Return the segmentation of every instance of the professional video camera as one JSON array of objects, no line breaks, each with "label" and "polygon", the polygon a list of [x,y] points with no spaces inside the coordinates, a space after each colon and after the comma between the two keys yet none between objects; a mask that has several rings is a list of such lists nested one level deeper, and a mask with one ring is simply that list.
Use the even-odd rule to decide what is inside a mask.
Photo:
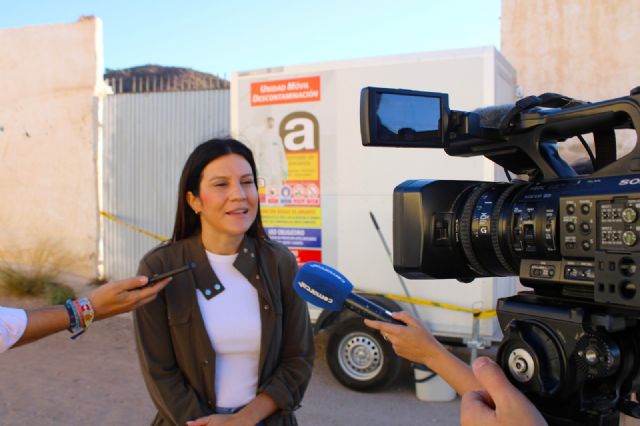
[{"label": "professional video camera", "polygon": [[[619,411],[640,418],[640,406],[631,400],[640,383],[640,144],[621,159],[616,159],[616,129],[635,129],[636,139],[640,125],[640,88],[633,89],[630,96],[594,103],[586,103],[555,94],[527,97],[512,105],[491,107],[469,112],[448,110],[448,94],[368,87],[361,93],[361,131],[364,146],[443,148],[450,156],[485,156],[509,172],[529,178],[509,183],[441,180],[410,180],[396,186],[393,199],[394,269],[404,277],[437,279],[454,278],[467,283],[477,277],[518,275],[523,285],[533,289],[498,301],[497,314],[504,336],[496,358],[512,382],[530,398],[551,424],[618,425]],[[587,175],[579,175],[558,154],[557,143],[578,136],[590,155],[593,171]],[[590,150],[583,135],[593,134],[596,156]]]}]

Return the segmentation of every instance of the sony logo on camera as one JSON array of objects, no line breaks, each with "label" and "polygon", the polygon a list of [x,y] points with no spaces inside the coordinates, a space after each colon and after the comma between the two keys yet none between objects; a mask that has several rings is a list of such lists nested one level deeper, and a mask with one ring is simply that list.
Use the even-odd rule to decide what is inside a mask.
[{"label": "sony logo on camera", "polygon": [[623,179],[617,184],[620,185],[636,185],[640,184],[640,178],[633,178],[631,179]]}]

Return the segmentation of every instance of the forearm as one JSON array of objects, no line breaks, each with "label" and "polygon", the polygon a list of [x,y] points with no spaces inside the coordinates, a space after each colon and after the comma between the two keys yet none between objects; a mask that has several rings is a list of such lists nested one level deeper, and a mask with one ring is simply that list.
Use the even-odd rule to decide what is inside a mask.
[{"label": "forearm", "polygon": [[69,327],[69,317],[65,307],[60,305],[31,310],[27,310],[28,323],[24,333],[14,346],[18,346],[32,342],[39,339],[66,329]]},{"label": "forearm", "polygon": [[257,395],[254,399],[241,410],[233,416],[242,421],[243,424],[251,425],[255,425],[269,416],[277,410],[277,406],[274,400],[266,393],[262,392]]},{"label": "forearm", "polygon": [[469,366],[441,345],[439,343],[438,346],[432,350],[432,354],[423,358],[423,363],[440,376],[461,395],[469,391],[483,389],[482,385],[478,382]]},{"label": "forearm", "polygon": [[458,394],[462,395],[468,391],[482,389],[469,366],[447,350],[429,331],[422,322],[405,312],[395,312],[392,317],[405,323],[406,325],[399,325],[365,319],[365,325],[381,331],[383,337],[391,342],[395,352],[400,356],[410,361],[424,364],[439,375],[455,389]]}]

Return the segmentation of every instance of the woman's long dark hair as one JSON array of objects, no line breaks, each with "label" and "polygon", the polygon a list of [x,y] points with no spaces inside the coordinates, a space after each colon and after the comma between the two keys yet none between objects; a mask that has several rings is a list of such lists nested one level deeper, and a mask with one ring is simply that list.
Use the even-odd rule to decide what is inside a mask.
[{"label": "woman's long dark hair", "polygon": [[[186,200],[188,191],[199,196],[199,188],[204,168],[211,162],[220,157],[231,154],[241,155],[249,163],[257,190],[257,176],[256,167],[253,155],[249,148],[237,140],[228,138],[229,139],[212,139],[197,146],[186,161],[180,178],[175,223],[172,238],[172,242],[187,238],[201,231],[200,217],[191,209]],[[267,238],[262,224],[259,204],[256,218],[246,233],[258,240]]]}]

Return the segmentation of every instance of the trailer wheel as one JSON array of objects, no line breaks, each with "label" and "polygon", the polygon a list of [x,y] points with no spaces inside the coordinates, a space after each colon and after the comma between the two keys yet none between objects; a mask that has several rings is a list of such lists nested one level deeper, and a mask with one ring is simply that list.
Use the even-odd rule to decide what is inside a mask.
[{"label": "trailer wheel", "polygon": [[390,384],[397,378],[402,366],[402,359],[395,354],[390,344],[382,338],[379,332],[364,325],[362,318],[350,318],[336,324],[333,328],[328,341],[326,353],[328,364],[332,373],[337,380],[348,388],[359,391],[368,391],[378,389]]}]

